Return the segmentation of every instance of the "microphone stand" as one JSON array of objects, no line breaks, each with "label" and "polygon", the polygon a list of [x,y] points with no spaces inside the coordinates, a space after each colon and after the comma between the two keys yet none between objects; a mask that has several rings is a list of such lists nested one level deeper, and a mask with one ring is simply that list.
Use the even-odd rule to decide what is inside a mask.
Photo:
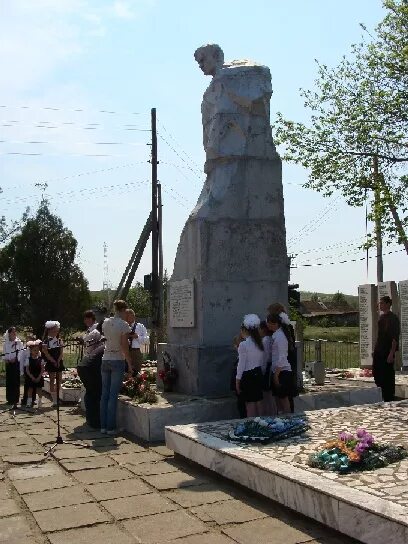
[{"label": "microphone stand", "polygon": [[[55,457],[54,453],[58,445],[64,444],[64,441],[61,435],[60,426],[60,383],[62,372],[56,372],[57,398],[57,436],[55,441],[44,453],[45,459],[51,456]],[[86,448],[90,448],[90,445],[82,443],[70,442],[67,443],[75,447]],[[77,342],[81,344],[81,356],[83,353],[83,343]],[[98,343],[101,341],[99,340],[92,343],[93,344]],[[77,361],[79,363],[79,357]]]}]

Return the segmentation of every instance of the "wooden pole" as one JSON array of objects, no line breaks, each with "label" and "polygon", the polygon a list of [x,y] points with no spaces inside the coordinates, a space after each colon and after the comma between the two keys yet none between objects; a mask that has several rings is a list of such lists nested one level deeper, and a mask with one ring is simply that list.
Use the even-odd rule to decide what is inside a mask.
[{"label": "wooden pole", "polygon": [[163,341],[164,311],[164,301],[163,278],[163,272],[164,268],[163,263],[163,240],[162,233],[163,235],[162,220],[162,198],[161,185],[159,182],[158,187],[158,230],[159,234],[158,247],[159,277],[159,325],[158,323],[159,330],[158,341]]},{"label": "wooden pole", "polygon": [[152,149],[151,165],[152,167],[152,201],[151,205],[152,209],[152,278],[151,305],[151,315],[152,325],[150,339],[150,351],[149,355],[151,359],[156,359],[157,355],[156,344],[157,346],[157,329],[159,325],[159,276],[158,263],[159,241],[158,218],[158,210],[157,199],[158,193],[157,166],[158,162],[157,157],[157,138],[156,115],[156,108],[152,108],[151,113]]},{"label": "wooden pole", "polygon": [[383,282],[383,249],[382,242],[381,209],[381,196],[379,178],[378,156],[374,154],[373,159],[374,189],[374,205],[375,227],[376,240],[377,258],[377,282]]}]

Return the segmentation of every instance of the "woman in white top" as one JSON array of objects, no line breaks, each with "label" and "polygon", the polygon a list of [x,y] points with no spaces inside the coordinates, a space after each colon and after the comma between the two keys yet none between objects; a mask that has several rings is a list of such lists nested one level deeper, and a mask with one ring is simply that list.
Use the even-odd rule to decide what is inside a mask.
[{"label": "woman in white top", "polygon": [[105,348],[102,360],[101,372],[102,380],[102,391],[100,405],[100,414],[101,432],[112,435],[116,434],[116,416],[118,397],[123,384],[123,380],[125,372],[125,361],[131,366],[128,338],[129,340],[130,329],[128,324],[125,320],[126,316],[127,303],[121,299],[114,302],[115,316],[105,319],[102,326],[103,335],[106,339]]},{"label": "woman in white top", "polygon": [[276,403],[271,391],[271,374],[272,352],[272,332],[268,328],[266,321],[262,321],[259,328],[260,334],[264,348],[263,380],[263,415],[268,416],[276,416],[277,412]]},{"label": "woman in white top", "polygon": [[293,384],[293,380],[291,367],[288,361],[288,339],[282,327],[282,318],[276,314],[270,314],[267,318],[267,324],[269,329],[273,331],[272,340],[272,354],[271,377],[272,391],[277,401],[278,411],[282,413],[291,413],[289,398],[292,394]]},{"label": "woman in white top", "polygon": [[19,351],[23,350],[23,345],[21,341],[17,336],[15,327],[10,327],[4,335],[3,351],[3,355],[6,365],[6,396],[7,404],[10,404],[14,406],[18,404],[20,396],[20,366],[18,360],[18,355]]},{"label": "woman in white top", "polygon": [[259,331],[260,320],[258,316],[254,314],[245,315],[241,330],[241,334],[244,339],[239,345],[238,350],[238,362],[236,378],[236,388],[237,394],[242,396],[246,403],[247,417],[252,417],[262,415],[263,405],[262,406],[263,394],[263,377],[262,368],[264,364],[264,349]]}]

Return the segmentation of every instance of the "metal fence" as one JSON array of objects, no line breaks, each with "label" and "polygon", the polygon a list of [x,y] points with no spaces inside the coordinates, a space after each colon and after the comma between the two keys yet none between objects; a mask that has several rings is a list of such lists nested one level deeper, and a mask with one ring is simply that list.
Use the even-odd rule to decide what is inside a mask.
[{"label": "metal fence", "polygon": [[308,362],[320,360],[325,364],[326,368],[337,368],[343,369],[361,366],[360,365],[360,357],[359,342],[333,341],[318,339],[304,339],[304,362]]}]

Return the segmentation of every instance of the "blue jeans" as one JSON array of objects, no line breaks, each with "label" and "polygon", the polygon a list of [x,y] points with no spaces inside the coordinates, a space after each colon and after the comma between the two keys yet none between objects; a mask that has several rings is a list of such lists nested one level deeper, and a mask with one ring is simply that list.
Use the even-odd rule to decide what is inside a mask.
[{"label": "blue jeans", "polygon": [[101,365],[102,385],[102,392],[100,406],[100,420],[102,429],[111,430],[116,430],[116,416],[118,396],[122,386],[125,369],[125,361],[121,360],[103,360]]}]

